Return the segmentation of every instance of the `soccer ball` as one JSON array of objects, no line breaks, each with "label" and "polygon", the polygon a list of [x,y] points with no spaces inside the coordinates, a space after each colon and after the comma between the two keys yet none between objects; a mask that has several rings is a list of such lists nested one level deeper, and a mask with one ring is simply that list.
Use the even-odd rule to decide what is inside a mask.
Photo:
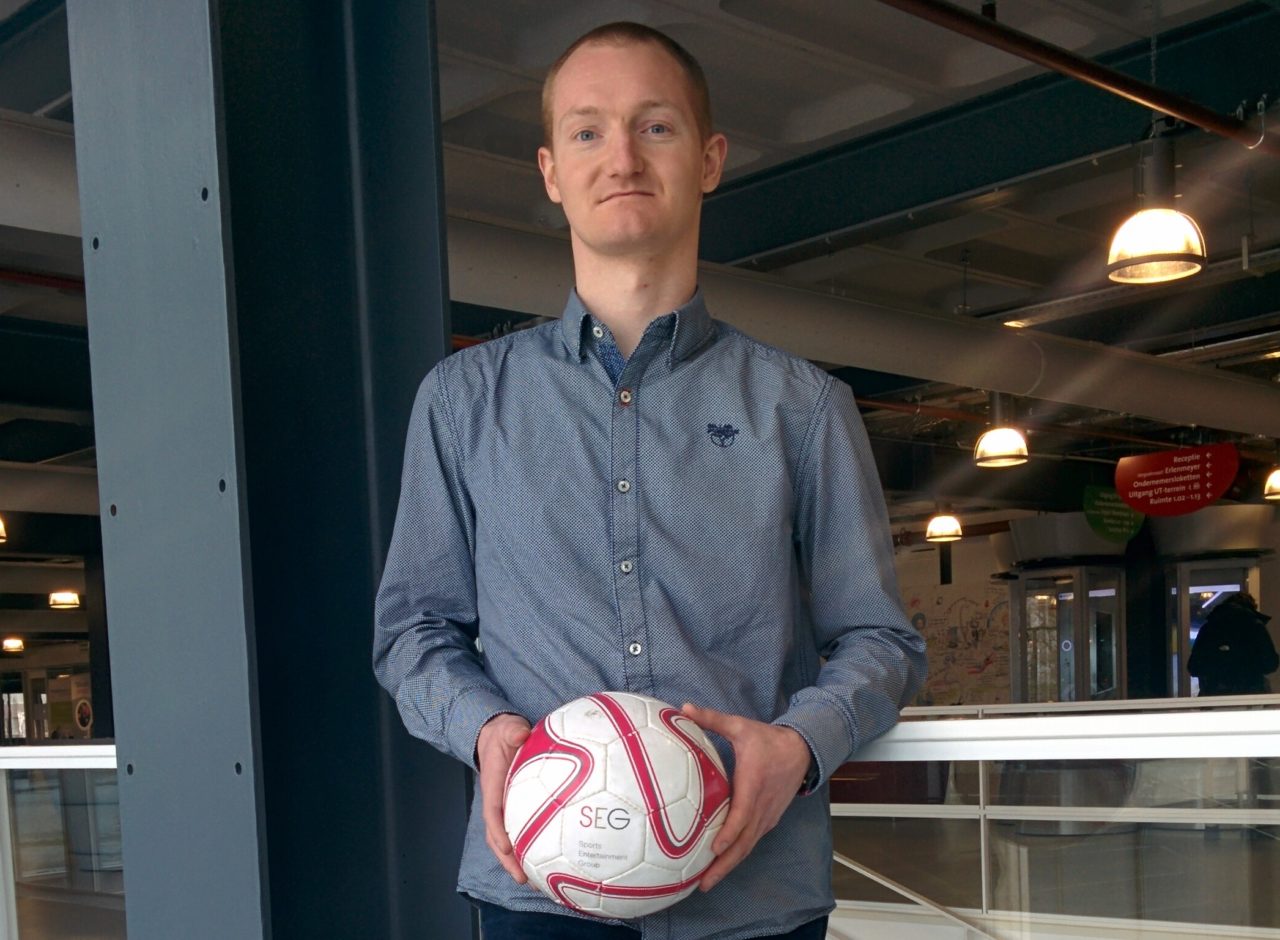
[{"label": "soccer ball", "polygon": [[603,691],[565,704],[538,723],[515,757],[507,777],[504,822],[516,856],[531,883],[561,904],[583,913],[610,918],[634,918],[666,908],[690,894],[714,858],[710,845],[728,813],[729,785],[722,762],[701,728],[672,706],[644,695]]}]

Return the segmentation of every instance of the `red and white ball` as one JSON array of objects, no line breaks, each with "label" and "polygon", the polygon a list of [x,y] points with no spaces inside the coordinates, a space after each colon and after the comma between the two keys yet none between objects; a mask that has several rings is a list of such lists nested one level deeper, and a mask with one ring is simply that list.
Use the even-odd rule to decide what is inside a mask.
[{"label": "red and white ball", "polygon": [[506,783],[505,826],[519,861],[530,882],[558,902],[583,913],[612,918],[634,918],[666,908],[690,894],[715,857],[710,847],[728,812],[730,788],[722,762],[701,728],[670,705],[652,698],[631,693],[602,692],[567,703],[538,722],[513,761]]}]

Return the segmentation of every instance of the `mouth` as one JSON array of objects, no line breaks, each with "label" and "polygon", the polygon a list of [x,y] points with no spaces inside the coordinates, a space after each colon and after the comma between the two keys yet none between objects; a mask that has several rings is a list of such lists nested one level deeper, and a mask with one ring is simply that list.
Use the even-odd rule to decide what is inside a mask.
[{"label": "mouth", "polygon": [[645,191],[624,191],[610,194],[599,201],[603,203],[631,197],[647,197],[653,195]]}]

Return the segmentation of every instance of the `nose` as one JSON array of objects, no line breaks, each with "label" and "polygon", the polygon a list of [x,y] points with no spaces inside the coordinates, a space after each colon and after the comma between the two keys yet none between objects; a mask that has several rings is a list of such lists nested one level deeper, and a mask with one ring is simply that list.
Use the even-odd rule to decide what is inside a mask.
[{"label": "nose", "polygon": [[612,134],[608,150],[608,169],[610,174],[614,176],[633,176],[640,172],[643,167],[643,159],[639,149],[638,142],[632,133],[624,132]]}]

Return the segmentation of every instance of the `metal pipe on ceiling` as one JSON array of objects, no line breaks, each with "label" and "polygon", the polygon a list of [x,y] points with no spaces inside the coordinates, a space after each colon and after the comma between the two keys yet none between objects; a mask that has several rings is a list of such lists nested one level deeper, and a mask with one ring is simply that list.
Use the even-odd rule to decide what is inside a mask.
[{"label": "metal pipe on ceiling", "polygon": [[[1169,361],[1123,349],[959,317],[896,310],[820,293],[786,283],[775,277],[703,262],[698,278],[713,315],[758,339],[809,359],[1142,417],[1174,425],[1189,425],[1280,438],[1280,387],[1247,376]],[[451,296],[458,301],[543,316],[559,317],[573,280],[571,250],[565,238],[450,217],[448,231]]]},{"label": "metal pipe on ceiling", "polygon": [[22,286],[32,286],[52,289],[70,293],[84,294],[84,278],[62,276],[37,272],[8,269],[0,269],[0,282]]},{"label": "metal pipe on ceiling", "polygon": [[[994,420],[986,414],[920,403],[889,401],[855,396],[855,402],[863,409],[870,411],[886,411],[904,414],[931,417],[953,422],[986,425]],[[1149,447],[1156,449],[1167,449],[1173,446],[1169,442],[1104,430],[1065,426],[1028,419],[1020,419],[1014,424],[1025,430],[1080,439],[1106,440]]]},{"label": "metal pipe on ceiling", "polygon": [[1188,98],[1172,93],[1043,41],[992,19],[971,12],[944,0],[879,0],[879,2],[1093,86],[1120,96],[1144,107],[1161,112],[1207,131],[1274,155],[1280,155],[1280,145],[1236,117],[1219,113]]}]

